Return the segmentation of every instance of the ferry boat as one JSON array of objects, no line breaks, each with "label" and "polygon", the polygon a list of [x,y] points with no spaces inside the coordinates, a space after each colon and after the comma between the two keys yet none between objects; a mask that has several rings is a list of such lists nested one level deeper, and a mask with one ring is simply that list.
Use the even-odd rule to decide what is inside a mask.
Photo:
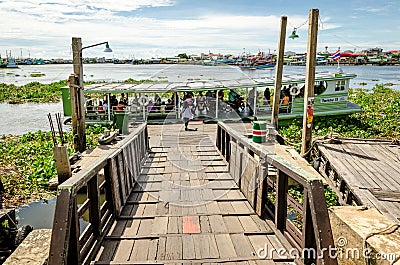
[{"label": "ferry boat", "polygon": [[[115,122],[117,115],[122,113],[133,120],[146,120],[150,123],[176,122],[180,120],[182,104],[185,100],[191,100],[194,118],[208,122],[223,120],[239,121],[244,120],[252,120],[255,116],[259,120],[270,120],[272,112],[272,101],[275,78],[247,78],[249,79],[225,80],[200,80],[181,82],[147,82],[139,84],[115,83],[107,83],[86,85],[84,90],[86,101],[85,105],[88,123],[98,123]],[[325,116],[341,116],[363,111],[361,107],[348,100],[349,81],[357,76],[353,74],[338,72],[333,73],[321,72],[315,75],[314,96],[313,100],[314,108],[314,117]],[[281,100],[279,110],[279,123],[283,125],[293,120],[302,118],[304,111],[304,101],[305,75],[284,75],[282,81],[282,91],[280,96]],[[71,102],[69,96],[69,87],[64,87],[63,92],[64,116],[71,116]],[[118,105],[121,93],[123,93],[123,103]],[[204,95],[203,100],[199,100],[200,93]],[[115,101],[114,105],[109,103]],[[107,106],[103,106],[105,101]]]}]

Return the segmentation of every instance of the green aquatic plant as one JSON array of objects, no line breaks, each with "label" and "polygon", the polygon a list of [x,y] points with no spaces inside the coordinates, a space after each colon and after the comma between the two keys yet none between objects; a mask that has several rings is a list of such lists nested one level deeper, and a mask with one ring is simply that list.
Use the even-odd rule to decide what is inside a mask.
[{"label": "green aquatic plant", "polygon": [[[66,80],[60,80],[62,81],[55,82],[48,84],[44,84],[37,82],[31,82],[25,85],[19,86],[12,84],[8,84],[0,83],[0,103],[4,102],[12,104],[18,104],[32,102],[38,103],[42,103],[59,102],[61,99],[61,88],[67,86],[68,84]],[[122,82],[124,83],[135,84],[140,84],[144,82],[156,82],[153,80],[137,80],[130,78]],[[89,81],[84,83],[86,85],[100,83],[99,81]],[[105,81],[101,81],[101,83],[105,83]]]},{"label": "green aquatic plant", "polygon": [[64,81],[60,81],[49,84],[42,84],[38,82],[32,82],[22,86],[17,86],[12,84],[8,84],[0,83],[0,102],[7,102],[13,104],[31,102],[43,103],[46,102],[58,102],[61,97],[61,87],[66,86],[68,82]]},{"label": "green aquatic plant", "polygon": [[[52,148],[53,144],[51,132],[38,131],[33,133],[32,132],[19,136],[10,135],[4,136],[0,139],[0,151],[2,155],[0,158],[0,176],[4,186],[5,192],[4,197],[7,204],[18,204],[27,200],[33,200],[49,196],[54,194],[48,190],[48,181],[56,176],[56,172],[53,152]],[[95,126],[88,126],[86,130],[87,138],[87,147],[93,147],[98,145],[97,139],[104,130],[102,126],[97,125]],[[65,132],[64,136],[67,142],[67,146],[69,155],[73,155],[73,137],[72,132]]]},{"label": "green aquatic plant", "polygon": [[[363,112],[357,113],[343,117],[315,117],[314,120],[313,136],[323,136],[332,132],[339,133],[339,136],[353,138],[377,138],[396,139],[400,137],[400,91],[395,90],[384,85],[377,85],[371,90],[359,88],[355,89],[350,89],[349,94],[349,100],[359,105],[363,108]],[[298,152],[300,148],[302,125],[302,120],[295,120],[290,125],[279,129],[279,133],[286,139],[288,144],[294,145]]]}]

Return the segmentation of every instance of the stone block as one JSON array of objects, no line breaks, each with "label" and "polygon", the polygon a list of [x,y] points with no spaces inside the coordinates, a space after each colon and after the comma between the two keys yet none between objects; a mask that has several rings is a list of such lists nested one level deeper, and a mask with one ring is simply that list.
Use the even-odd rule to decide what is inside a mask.
[{"label": "stone block", "polygon": [[7,259],[3,264],[4,265],[26,264],[29,265],[42,265],[47,264],[48,255],[49,255],[51,235],[51,229],[38,229],[32,231],[17,248]]},{"label": "stone block", "polygon": [[329,208],[329,212],[332,230],[336,248],[338,249],[338,259],[339,265],[363,265],[367,264],[388,265],[393,264],[400,265],[400,247],[400,229],[398,223],[394,223],[385,217],[375,209],[361,206],[338,206]]}]

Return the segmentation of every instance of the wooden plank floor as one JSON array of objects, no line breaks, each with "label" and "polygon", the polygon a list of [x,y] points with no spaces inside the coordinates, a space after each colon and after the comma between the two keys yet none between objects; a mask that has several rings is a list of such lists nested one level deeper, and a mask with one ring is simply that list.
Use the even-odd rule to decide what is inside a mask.
[{"label": "wooden plank floor", "polygon": [[318,143],[318,148],[324,157],[326,157],[341,179],[350,187],[351,191],[361,202],[364,205],[375,208],[390,219],[396,222],[400,222],[400,169],[399,165],[400,159],[400,147],[397,145],[393,145],[388,142],[367,141],[357,140],[344,140],[343,144],[336,144]]},{"label": "wooden plank floor", "polygon": [[198,131],[185,131],[179,125],[149,126],[151,151],[135,188],[124,207],[121,218],[115,221],[111,230],[102,243],[101,249],[93,264],[138,264],[142,263],[173,264],[182,264],[186,263],[207,264],[223,263],[232,264],[268,264],[277,263],[294,264],[293,260],[283,259],[274,252],[272,257],[265,259],[258,257],[257,252],[261,247],[270,250],[288,249],[287,243],[283,243],[275,234],[267,222],[256,215],[232,179],[228,172],[226,163],[219,154],[214,146],[216,125],[189,125],[193,128],[197,127]]}]

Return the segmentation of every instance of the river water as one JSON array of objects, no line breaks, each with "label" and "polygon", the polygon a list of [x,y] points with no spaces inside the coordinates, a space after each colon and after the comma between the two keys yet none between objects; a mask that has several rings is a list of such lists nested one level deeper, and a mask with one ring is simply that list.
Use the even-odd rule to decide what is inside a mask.
[{"label": "river water", "polygon": [[[271,77],[275,75],[275,70],[264,70],[242,71],[237,67],[229,66],[216,66],[182,65],[181,64],[169,65],[160,64],[148,65],[108,64],[84,64],[84,79],[87,81],[105,81],[109,82],[120,81],[130,78],[137,79],[167,80],[173,82],[197,79],[210,80],[217,79],[215,80],[237,79],[261,77]],[[2,123],[0,123],[0,135],[5,134],[22,134],[30,131],[45,130],[49,130],[47,118],[48,113],[62,113],[62,103],[44,104],[36,104],[32,103],[19,105],[13,105],[0,103],[0,113],[3,118]],[[65,79],[67,79],[73,68],[71,64],[53,64],[51,65],[23,65],[18,69],[0,69],[0,83],[5,83],[19,85],[23,85],[35,81],[43,83],[49,83]],[[357,78],[351,80],[350,88],[362,87],[370,89],[376,84],[382,84],[391,83],[394,89],[400,90],[400,66],[341,66],[344,72],[353,73],[357,74]],[[305,66],[284,66],[284,74],[305,74],[306,70]],[[317,66],[317,72],[327,71],[332,72],[337,70],[337,66]],[[44,76],[38,77],[30,77],[31,72],[39,72],[44,74]]]}]

